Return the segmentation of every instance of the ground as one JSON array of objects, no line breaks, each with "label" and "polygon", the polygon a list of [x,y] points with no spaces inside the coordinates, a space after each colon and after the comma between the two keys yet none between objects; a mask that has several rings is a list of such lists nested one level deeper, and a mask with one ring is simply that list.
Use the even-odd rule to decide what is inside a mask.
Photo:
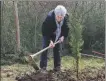
[{"label": "ground", "polygon": [[16,81],[105,81],[105,74],[104,70],[105,70],[103,66],[101,69],[93,68],[90,67],[90,68],[83,69],[79,74],[79,80],[77,80],[76,76],[76,72],[73,70],[69,70],[71,69],[58,72],[55,72],[51,70],[46,73],[47,74],[43,73],[42,73],[38,71],[39,72],[34,72],[30,74],[24,74],[23,76],[15,78],[18,80]]},{"label": "ground", "polygon": [[[53,65],[53,59],[49,59],[48,68],[48,72],[45,74],[43,74],[38,71],[36,72],[30,65],[26,64],[19,64],[5,65],[1,66],[1,81],[77,81],[76,76],[76,72],[74,68],[75,67],[75,63],[73,57],[67,56],[63,57],[62,58],[62,71],[60,72],[56,72],[52,71]],[[105,63],[104,59],[100,59],[94,58],[83,57],[81,61],[80,66],[79,81],[105,81]],[[37,63],[39,63],[38,61]]]}]

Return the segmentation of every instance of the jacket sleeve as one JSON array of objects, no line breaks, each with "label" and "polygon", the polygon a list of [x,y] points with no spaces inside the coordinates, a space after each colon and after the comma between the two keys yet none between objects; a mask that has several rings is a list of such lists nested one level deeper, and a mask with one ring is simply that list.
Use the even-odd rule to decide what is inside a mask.
[{"label": "jacket sleeve", "polygon": [[42,36],[47,36],[45,37],[49,39],[47,40],[50,40],[51,31],[51,27],[50,26],[51,20],[50,16],[47,16],[42,25]]},{"label": "jacket sleeve", "polygon": [[65,18],[65,22],[63,27],[61,36],[64,36],[66,38],[68,36],[69,30],[69,15],[67,14]]}]

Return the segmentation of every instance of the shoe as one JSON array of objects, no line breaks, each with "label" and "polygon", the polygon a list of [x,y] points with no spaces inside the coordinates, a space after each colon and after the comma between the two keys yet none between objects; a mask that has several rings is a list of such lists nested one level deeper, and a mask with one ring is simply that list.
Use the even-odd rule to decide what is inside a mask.
[{"label": "shoe", "polygon": [[46,74],[47,72],[46,68],[44,67],[40,69],[40,72]]},{"label": "shoe", "polygon": [[53,69],[53,70],[57,72],[57,71],[61,71],[61,70],[60,66],[57,66],[57,67]]}]

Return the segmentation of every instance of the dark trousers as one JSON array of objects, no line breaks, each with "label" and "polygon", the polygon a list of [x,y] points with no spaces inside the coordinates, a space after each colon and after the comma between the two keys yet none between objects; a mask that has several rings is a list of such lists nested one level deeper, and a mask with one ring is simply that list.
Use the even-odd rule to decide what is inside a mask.
[{"label": "dark trousers", "polygon": [[[58,44],[57,43],[53,49],[54,63],[54,68],[58,67],[59,66],[60,68],[61,64],[61,61],[59,49],[60,47],[59,46],[61,45]],[[47,54],[48,50],[44,51],[41,55],[40,60],[40,68],[47,67]],[[43,37],[43,48],[44,48],[48,46],[49,46],[50,41],[45,37]]]}]

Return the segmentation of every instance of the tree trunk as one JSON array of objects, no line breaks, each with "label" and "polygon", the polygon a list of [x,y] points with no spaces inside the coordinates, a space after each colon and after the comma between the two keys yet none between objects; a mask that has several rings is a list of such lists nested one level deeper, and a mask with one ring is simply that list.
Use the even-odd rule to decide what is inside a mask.
[{"label": "tree trunk", "polygon": [[17,2],[15,1],[13,1],[14,7],[14,12],[15,18],[16,30],[16,39],[17,47],[17,51],[20,51],[20,31],[19,22],[18,13]]},{"label": "tree trunk", "polygon": [[76,72],[77,70],[77,76],[76,74],[77,78],[77,81],[79,80],[79,56],[77,56],[76,63],[76,70],[77,68]]}]

